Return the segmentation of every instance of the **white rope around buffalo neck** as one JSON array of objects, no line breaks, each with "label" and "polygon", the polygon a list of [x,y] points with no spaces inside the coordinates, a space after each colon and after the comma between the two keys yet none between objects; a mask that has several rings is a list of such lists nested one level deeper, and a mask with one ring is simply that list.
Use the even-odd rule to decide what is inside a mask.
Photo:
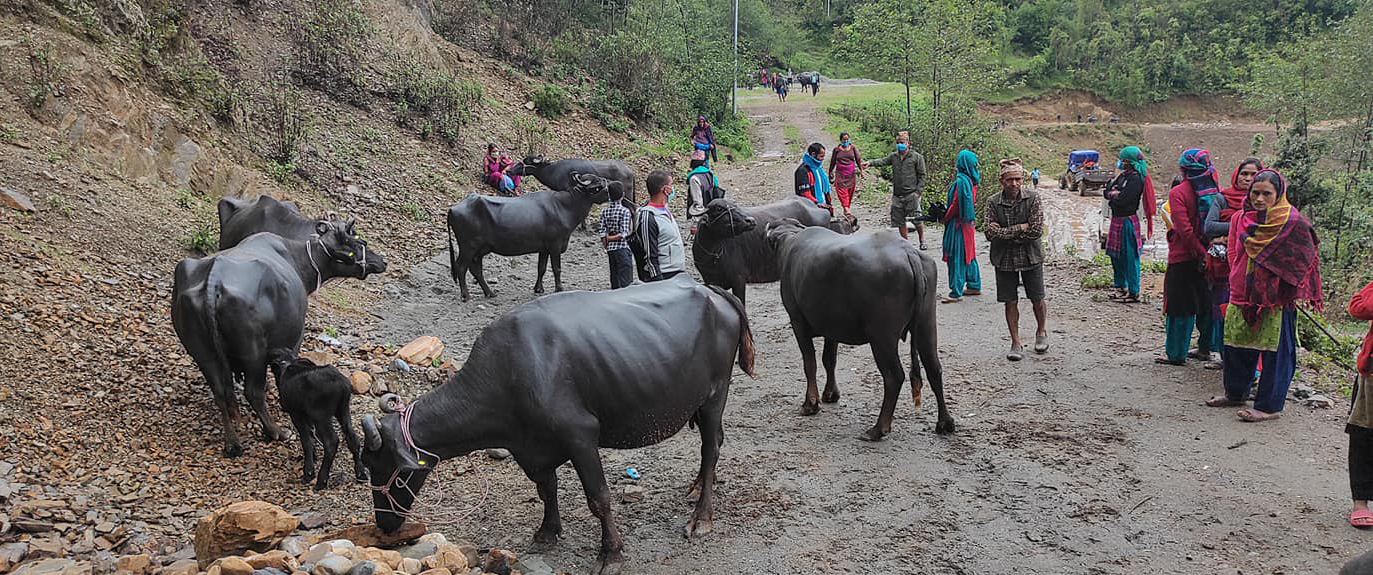
[{"label": "white rope around buffalo neck", "polygon": [[[310,241],[307,239],[306,244],[307,259],[316,273],[317,277],[317,283],[315,292],[319,290],[322,284],[322,274],[318,266],[314,261],[310,249]],[[315,239],[320,242],[321,247],[324,248],[322,241],[316,235]]]},{"label": "white rope around buffalo neck", "polygon": [[[379,487],[371,486],[372,491],[380,492],[390,505],[390,509],[374,508],[374,512],[385,512],[392,513],[406,520],[423,522],[428,525],[450,525],[462,521],[484,506],[490,491],[490,479],[473,464],[470,471],[482,479],[483,485],[481,496],[477,503],[463,510],[447,512],[436,512],[430,515],[422,516],[412,511],[418,496],[408,483],[413,479],[414,471],[407,472],[402,479],[400,469],[395,470],[385,485]],[[417,463],[428,469],[435,469],[441,458],[437,454],[419,447],[413,440],[410,431],[410,421],[415,404],[410,402],[400,410],[400,424],[402,437],[407,447],[413,450]],[[404,490],[411,495],[411,507],[401,506],[391,493],[392,486]],[[432,462],[421,459],[421,455],[432,458]]]}]

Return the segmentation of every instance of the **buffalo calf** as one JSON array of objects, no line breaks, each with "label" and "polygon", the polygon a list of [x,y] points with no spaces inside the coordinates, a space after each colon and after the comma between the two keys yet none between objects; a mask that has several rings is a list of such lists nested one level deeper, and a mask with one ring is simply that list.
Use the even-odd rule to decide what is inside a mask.
[{"label": "buffalo calf", "polygon": [[[319,366],[307,359],[294,357],[291,349],[277,349],[270,354],[269,365],[276,380],[281,407],[289,416],[299,436],[303,451],[303,471],[301,480],[304,484],[316,479],[315,490],[327,489],[332,466],[338,447],[338,439],[334,432],[332,421],[338,422],[353,458],[355,477],[361,483],[368,479],[367,469],[362,464],[358,437],[351,425],[349,403],[352,393],[349,380],[334,366]],[[317,438],[325,451],[317,473],[315,469],[315,442]]]}]

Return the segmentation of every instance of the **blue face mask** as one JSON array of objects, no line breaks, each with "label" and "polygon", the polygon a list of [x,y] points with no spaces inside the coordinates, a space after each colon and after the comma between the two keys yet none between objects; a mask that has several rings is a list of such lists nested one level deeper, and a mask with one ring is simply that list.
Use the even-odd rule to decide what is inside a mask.
[{"label": "blue face mask", "polygon": [[845,147],[846,148],[850,146],[850,142],[848,141],[845,141],[841,142],[841,147]]},{"label": "blue face mask", "polygon": [[674,189],[670,189],[667,199],[668,204],[669,203],[674,199],[676,194],[676,190]]},{"label": "blue face mask", "polygon": [[907,144],[903,143],[897,143],[896,146],[896,150],[900,152],[903,152],[907,150]]}]

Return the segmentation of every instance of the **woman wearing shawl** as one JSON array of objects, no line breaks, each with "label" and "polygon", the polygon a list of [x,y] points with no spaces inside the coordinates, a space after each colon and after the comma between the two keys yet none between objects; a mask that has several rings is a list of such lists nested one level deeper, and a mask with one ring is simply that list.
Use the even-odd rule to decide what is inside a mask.
[{"label": "woman wearing shawl", "polygon": [[500,193],[509,196],[518,195],[518,189],[520,181],[520,175],[511,173],[514,162],[493,143],[489,143],[483,164],[486,181]]},{"label": "woman wearing shawl", "polygon": [[945,225],[942,250],[944,260],[947,264],[950,293],[942,302],[947,303],[961,301],[963,295],[980,295],[980,273],[975,257],[974,230],[974,203],[980,178],[977,155],[971,151],[964,149],[956,156],[956,175],[947,195],[947,210],[942,220]]},{"label": "woman wearing shawl", "polygon": [[1230,270],[1230,293],[1226,319],[1224,375],[1225,395],[1212,398],[1206,404],[1217,407],[1242,406],[1249,393],[1256,364],[1262,356],[1264,366],[1252,408],[1240,410],[1236,415],[1249,423],[1279,418],[1296,365],[1296,303],[1303,300],[1318,310],[1322,304],[1317,238],[1311,224],[1287,201],[1285,180],[1275,171],[1267,168],[1254,177],[1243,211],[1232,216],[1227,248]]},{"label": "woman wearing shawl", "polygon": [[[1373,527],[1373,514],[1368,507],[1369,500],[1373,498],[1373,389],[1369,389],[1373,382],[1373,323],[1370,323],[1368,332],[1364,337],[1362,346],[1358,355],[1356,367],[1358,375],[1351,399],[1351,407],[1346,429],[1349,439],[1349,475],[1354,507],[1350,520],[1351,525],[1362,528]],[[1367,322],[1373,321],[1373,281],[1354,296],[1347,310],[1354,319]]]},{"label": "woman wearing shawl", "polygon": [[840,145],[831,156],[828,173],[833,183],[837,197],[842,206],[845,216],[851,215],[850,209],[852,198],[856,191],[856,184],[862,172],[862,160],[858,150],[852,143],[848,132],[840,133]]},{"label": "woman wearing shawl", "polygon": [[716,154],[716,147],[712,130],[704,115],[699,115],[691,133],[691,141],[693,148],[691,155],[691,160],[718,161]]},{"label": "woman wearing shawl", "polygon": [[1140,288],[1140,258],[1143,247],[1143,237],[1139,213],[1142,207],[1146,219],[1148,232],[1151,236],[1155,202],[1152,182],[1147,173],[1147,167],[1141,150],[1134,145],[1122,149],[1119,155],[1119,166],[1122,171],[1110,185],[1104,194],[1112,213],[1111,222],[1106,245],[1106,252],[1111,258],[1114,274],[1113,286],[1117,290],[1112,299],[1126,303],[1138,303]]},{"label": "woman wearing shawl", "polygon": [[830,180],[823,166],[823,162],[825,155],[825,147],[819,143],[811,143],[794,174],[794,183],[796,195],[803,197],[832,213],[831,199],[832,191]]},{"label": "woman wearing shawl", "polygon": [[[1204,216],[1221,201],[1213,167],[1207,151],[1194,148],[1185,151],[1178,161],[1184,179],[1169,192],[1169,214],[1172,226],[1167,235],[1169,251],[1164,282],[1164,311],[1166,315],[1166,355],[1155,360],[1162,364],[1183,365],[1188,357],[1210,361],[1212,352],[1221,346],[1213,337],[1211,296],[1204,272],[1207,239],[1203,232]],[[1199,332],[1196,352],[1188,352],[1193,327]]]},{"label": "woman wearing shawl", "polygon": [[[1259,158],[1249,157],[1242,161],[1232,174],[1230,187],[1223,189],[1220,194],[1224,201],[1213,207],[1207,216],[1204,225],[1205,236],[1212,238],[1208,247],[1207,268],[1207,278],[1211,287],[1213,322],[1213,342],[1223,343],[1224,318],[1229,297],[1229,267],[1226,249],[1230,223],[1233,215],[1242,211],[1253,177],[1265,168]],[[1206,369],[1221,369],[1224,362],[1213,362],[1206,365]]]}]

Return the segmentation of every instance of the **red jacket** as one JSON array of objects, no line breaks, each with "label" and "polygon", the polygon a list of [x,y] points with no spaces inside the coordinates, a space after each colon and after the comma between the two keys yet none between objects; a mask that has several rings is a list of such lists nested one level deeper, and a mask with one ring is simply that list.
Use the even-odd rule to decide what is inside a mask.
[{"label": "red jacket", "polygon": [[1199,210],[1197,196],[1186,181],[1173,188],[1169,192],[1170,214],[1173,226],[1167,235],[1169,250],[1167,261],[1168,264],[1198,261],[1202,260],[1206,255],[1206,247],[1202,244],[1196,222],[1202,221],[1198,214]]},{"label": "red jacket", "polygon": [[[1368,321],[1373,321],[1373,282],[1371,282],[1354,296],[1348,308],[1350,315],[1359,320]],[[1357,368],[1360,373],[1373,376],[1373,324],[1370,324],[1370,331],[1365,335],[1362,347],[1357,359]]]}]

